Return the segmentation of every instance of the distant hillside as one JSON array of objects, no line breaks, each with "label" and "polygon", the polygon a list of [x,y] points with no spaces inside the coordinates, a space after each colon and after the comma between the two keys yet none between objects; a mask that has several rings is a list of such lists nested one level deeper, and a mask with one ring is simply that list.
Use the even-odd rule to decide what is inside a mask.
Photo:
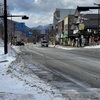
[{"label": "distant hillside", "polygon": [[[21,29],[17,27],[19,23],[22,23],[20,22],[19,22],[8,19],[7,22],[8,20],[8,31],[11,30],[11,29],[14,31],[22,31],[26,34],[32,29],[30,28],[25,25],[23,30],[19,30]],[[13,28],[14,29],[12,29],[12,28]]]},{"label": "distant hillside", "polygon": [[36,27],[31,28],[32,30],[36,30],[40,32],[40,34],[47,34],[50,30],[52,26],[52,24],[48,24],[50,25],[46,25],[44,26],[40,25]]},{"label": "distant hillside", "polygon": [[[32,30],[36,30],[41,34],[45,34],[49,33],[50,30],[52,26],[52,24],[48,24],[43,26],[41,25],[40,25],[36,27],[30,28],[25,25],[24,28],[23,32],[25,33],[23,34],[27,34]],[[12,24],[15,31],[19,31],[18,30],[20,31],[22,30],[19,30],[19,27],[18,29],[16,25],[19,23],[22,23],[20,22],[19,22],[8,19],[8,30],[11,30]]]}]

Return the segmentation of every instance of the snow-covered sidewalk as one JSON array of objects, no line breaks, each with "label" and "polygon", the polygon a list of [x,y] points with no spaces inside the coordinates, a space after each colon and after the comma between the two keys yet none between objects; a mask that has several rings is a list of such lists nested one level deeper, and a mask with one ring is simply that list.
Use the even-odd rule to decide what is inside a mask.
[{"label": "snow-covered sidewalk", "polygon": [[[13,50],[9,49],[9,53],[7,55],[3,54],[3,48],[4,50],[3,46],[0,45],[0,100],[70,100],[68,99],[63,98],[63,97],[58,90],[53,87],[49,84],[43,81],[37,76],[29,69],[26,67],[25,67],[24,63],[21,59],[21,58],[17,56]],[[18,50],[15,52],[19,52],[18,48],[14,47],[15,50]]]},{"label": "snow-covered sidewalk", "polygon": [[55,45],[50,45],[50,47],[61,48],[59,49],[71,50],[83,48],[89,48],[87,49],[92,48],[92,49],[95,48],[100,48],[100,45],[94,45],[82,47],[78,47],[66,46],[62,46],[58,45],[54,46]]}]

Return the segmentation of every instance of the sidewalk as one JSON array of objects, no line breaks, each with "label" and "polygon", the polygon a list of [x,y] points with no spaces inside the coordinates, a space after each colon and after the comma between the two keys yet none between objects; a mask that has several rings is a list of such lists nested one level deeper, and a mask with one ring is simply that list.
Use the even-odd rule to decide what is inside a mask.
[{"label": "sidewalk", "polygon": [[76,49],[89,48],[100,48],[100,45],[93,45],[81,47],[77,47],[67,46],[55,45],[57,46],[53,45],[48,45],[51,47],[60,48],[61,49],[72,50]]},{"label": "sidewalk", "polygon": [[49,45],[49,47],[53,47],[63,49],[70,50],[84,48],[82,47],[76,47],[68,46],[56,45],[57,46],[53,45]]}]

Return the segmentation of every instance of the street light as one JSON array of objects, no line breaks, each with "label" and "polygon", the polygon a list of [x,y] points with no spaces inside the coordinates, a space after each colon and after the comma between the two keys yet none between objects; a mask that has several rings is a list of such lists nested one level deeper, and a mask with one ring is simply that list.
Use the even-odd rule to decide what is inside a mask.
[{"label": "street light", "polygon": [[100,10],[99,12],[100,8],[100,4],[95,3],[93,4],[98,6],[98,34],[96,35],[100,35],[99,32],[100,25],[99,20],[99,16]]}]

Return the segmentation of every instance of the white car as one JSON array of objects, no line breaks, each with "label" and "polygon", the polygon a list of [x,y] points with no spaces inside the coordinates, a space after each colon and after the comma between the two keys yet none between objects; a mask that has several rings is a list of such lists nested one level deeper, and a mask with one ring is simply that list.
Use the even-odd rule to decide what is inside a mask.
[{"label": "white car", "polygon": [[47,40],[43,40],[42,42],[41,40],[41,46],[48,47],[48,41]]}]

